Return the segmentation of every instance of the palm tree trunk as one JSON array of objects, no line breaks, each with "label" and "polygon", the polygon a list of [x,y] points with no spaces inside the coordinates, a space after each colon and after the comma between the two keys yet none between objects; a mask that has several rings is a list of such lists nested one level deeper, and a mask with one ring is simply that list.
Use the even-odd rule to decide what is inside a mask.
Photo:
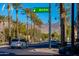
[{"label": "palm tree trunk", "polygon": [[5,35],[5,24],[3,19],[3,31],[4,39],[6,42]]},{"label": "palm tree trunk", "polygon": [[11,26],[10,21],[10,4],[8,4],[8,23],[9,35],[8,40],[9,38],[9,43],[10,45],[11,35],[11,31],[10,24]]},{"label": "palm tree trunk", "polygon": [[79,42],[79,2],[77,5],[77,42]]},{"label": "palm tree trunk", "polygon": [[33,29],[34,27],[33,34],[33,39],[35,43],[35,34],[36,32],[35,27],[35,23],[32,25],[34,26]]},{"label": "palm tree trunk", "polygon": [[74,45],[74,38],[75,40],[74,35],[74,3],[72,3],[72,14],[71,18],[72,16],[71,20],[72,18],[71,23],[71,44],[73,48]]},{"label": "palm tree trunk", "polygon": [[26,25],[27,23],[27,29],[26,27],[27,31],[26,29],[27,38],[28,42],[29,41],[28,38],[28,14],[27,16],[27,20]]},{"label": "palm tree trunk", "polygon": [[18,27],[19,36],[21,33],[21,26],[20,21],[18,25],[20,26],[18,26],[19,28]]},{"label": "palm tree trunk", "polygon": [[13,32],[12,30],[13,34],[13,37],[15,37],[15,30],[16,26],[15,28],[15,23],[13,23]]},{"label": "palm tree trunk", "polygon": [[[31,30],[33,30],[32,24],[33,26],[32,21],[32,14],[31,16]],[[33,35],[32,37],[33,32],[29,34],[31,34],[31,42],[33,42]],[[31,13],[30,12],[30,14],[31,14]]]},{"label": "palm tree trunk", "polygon": [[18,38],[18,9],[16,9],[16,38]]},{"label": "palm tree trunk", "polygon": [[41,32],[41,26],[39,26],[39,32],[40,32],[39,37],[39,39],[40,37],[39,42],[41,42],[41,37],[42,39]]},{"label": "palm tree trunk", "polygon": [[66,41],[66,14],[63,3],[60,3],[60,21],[61,33],[61,42],[62,46],[65,46],[66,44],[65,45]]}]

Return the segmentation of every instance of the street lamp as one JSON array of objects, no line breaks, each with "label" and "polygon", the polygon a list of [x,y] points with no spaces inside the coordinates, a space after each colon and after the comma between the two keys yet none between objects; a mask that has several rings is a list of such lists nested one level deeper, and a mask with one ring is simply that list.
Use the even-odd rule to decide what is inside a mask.
[{"label": "street lamp", "polygon": [[51,48],[51,3],[49,3],[49,48]]}]

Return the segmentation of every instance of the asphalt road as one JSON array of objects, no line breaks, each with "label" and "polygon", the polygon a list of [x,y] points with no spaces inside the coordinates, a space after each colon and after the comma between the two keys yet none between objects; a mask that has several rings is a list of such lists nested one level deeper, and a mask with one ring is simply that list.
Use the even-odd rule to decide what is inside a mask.
[{"label": "asphalt road", "polygon": [[0,54],[3,52],[9,53],[13,53],[15,55],[22,55],[29,56],[27,55],[32,56],[39,56],[37,55],[42,56],[46,55],[47,57],[47,55],[52,56],[50,55],[54,56],[52,55],[58,55],[58,49],[56,48],[50,48],[52,49],[46,48],[33,48],[29,47],[31,48],[21,49],[10,49],[9,46],[3,46],[5,47],[0,47]]},{"label": "asphalt road", "polygon": [[[47,56],[48,55],[50,56],[53,55],[51,56],[55,55],[53,56],[58,55],[60,54],[58,52],[59,50],[58,46],[56,42],[52,42],[51,47],[51,49],[48,48],[49,46],[48,42],[41,42],[43,43],[32,44],[28,44],[28,48],[24,49],[13,49],[9,48],[9,45],[6,45],[0,46],[0,56],[3,52],[3,56],[5,54],[9,55],[13,54],[11,55],[24,55],[28,56],[26,55],[33,56],[38,56],[38,55],[42,56],[46,55]],[[9,53],[11,54],[6,54]]]}]

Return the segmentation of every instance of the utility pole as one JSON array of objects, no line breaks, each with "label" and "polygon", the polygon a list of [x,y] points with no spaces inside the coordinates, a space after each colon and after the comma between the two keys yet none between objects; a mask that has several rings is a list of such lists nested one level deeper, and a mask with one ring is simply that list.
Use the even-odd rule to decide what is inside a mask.
[{"label": "utility pole", "polygon": [[49,3],[49,48],[51,48],[51,3]]}]

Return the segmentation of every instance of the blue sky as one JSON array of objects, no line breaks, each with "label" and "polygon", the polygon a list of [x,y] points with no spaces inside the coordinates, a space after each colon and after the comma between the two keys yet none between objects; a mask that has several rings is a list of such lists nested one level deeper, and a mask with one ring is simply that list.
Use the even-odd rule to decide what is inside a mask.
[{"label": "blue sky", "polygon": [[[60,17],[57,5],[59,5],[54,3],[52,4],[51,5],[52,9],[51,7],[52,12],[51,10],[51,15],[52,23],[59,23],[60,21]],[[23,3],[22,6],[23,4],[23,8],[31,8],[32,9],[36,7],[48,7],[50,5],[47,3]],[[42,20],[44,24],[47,24],[48,22],[48,13],[36,13],[37,15],[41,20],[41,22]],[[25,23],[27,18],[26,19],[27,12],[26,15],[22,15],[21,12],[20,8],[19,10],[18,17],[20,22],[21,22]],[[4,5],[6,5],[3,11],[2,12],[2,7],[4,3],[2,4],[0,4],[0,14],[2,15],[6,15],[7,17],[8,13],[7,10],[8,12],[7,8],[7,4]],[[10,12],[12,16],[13,21],[14,20],[16,20],[16,13],[14,9],[13,12]],[[65,10],[68,6],[69,8],[68,4],[65,4]],[[77,13],[75,10],[75,18]],[[74,9],[76,10],[76,5]],[[29,24],[30,22],[30,17],[29,19]],[[69,10],[69,12],[70,12],[70,11]],[[70,13],[69,14],[70,16]]]}]

